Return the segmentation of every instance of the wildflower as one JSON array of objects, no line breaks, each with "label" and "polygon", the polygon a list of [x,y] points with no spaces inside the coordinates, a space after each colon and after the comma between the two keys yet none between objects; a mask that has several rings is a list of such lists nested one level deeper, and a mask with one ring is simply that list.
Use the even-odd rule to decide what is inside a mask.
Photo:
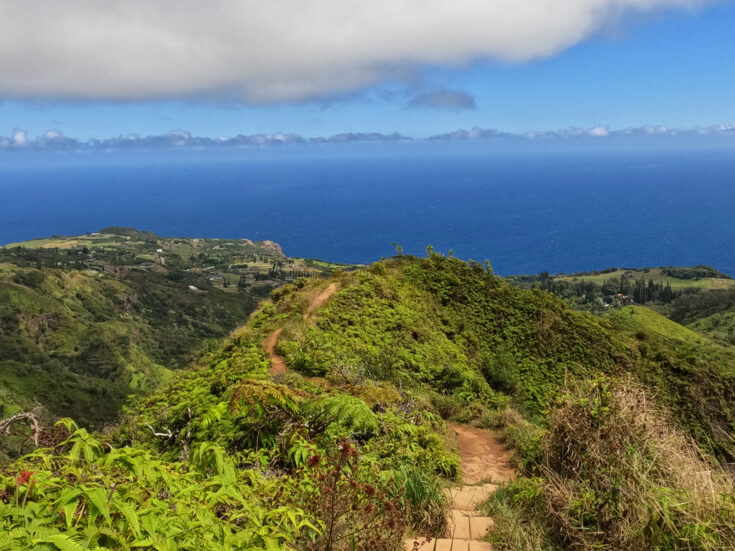
[{"label": "wildflower", "polygon": [[16,479],[17,484],[20,485],[26,484],[35,473],[32,471],[22,470],[18,475]]}]

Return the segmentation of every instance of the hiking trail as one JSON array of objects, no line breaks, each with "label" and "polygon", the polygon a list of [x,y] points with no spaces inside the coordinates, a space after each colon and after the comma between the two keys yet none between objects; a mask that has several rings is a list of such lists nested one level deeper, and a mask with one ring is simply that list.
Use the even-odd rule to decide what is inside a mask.
[{"label": "hiking trail", "polygon": [[447,489],[446,494],[452,504],[447,517],[447,527],[443,538],[433,539],[418,537],[405,540],[404,547],[405,551],[492,551],[491,545],[483,540],[493,525],[492,518],[483,516],[477,509],[478,505],[487,499],[497,489],[497,483],[509,481],[515,477],[515,472],[511,464],[511,452],[487,431],[464,424],[450,424],[458,443],[463,477],[463,486]]},{"label": "hiking trail", "polygon": [[[464,424],[450,424],[459,447],[463,485],[445,490],[446,495],[451,501],[451,509],[447,516],[447,527],[443,538],[434,539],[419,537],[407,539],[404,546],[405,551],[492,551],[492,546],[483,539],[494,524],[490,517],[483,517],[476,507],[488,498],[497,488],[497,483],[509,481],[515,477],[515,472],[511,464],[511,452],[487,431]],[[276,353],[275,347],[283,327],[275,330],[264,339],[263,344],[270,361],[269,374],[274,375],[288,372],[288,368],[284,359]],[[302,319],[307,322],[316,310],[324,304],[338,289],[338,284],[332,283],[321,292],[311,298]]]},{"label": "hiking trail", "polygon": [[[275,348],[278,339],[283,329],[279,328],[271,333],[264,339],[263,344],[269,358],[270,362],[269,374],[273,375],[285,373],[289,370],[284,359],[276,353]],[[305,321],[308,321],[314,311],[323,305],[338,289],[337,283],[332,283],[320,293],[311,298],[308,304],[306,311],[301,318]]]}]

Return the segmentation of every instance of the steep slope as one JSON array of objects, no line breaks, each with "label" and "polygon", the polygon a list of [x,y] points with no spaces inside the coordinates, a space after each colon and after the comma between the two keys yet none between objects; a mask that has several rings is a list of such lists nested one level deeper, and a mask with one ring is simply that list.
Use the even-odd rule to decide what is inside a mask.
[{"label": "steep slope", "polygon": [[403,258],[375,265],[368,270],[340,276],[340,290],[318,313],[311,323],[304,323],[294,312],[302,308],[300,294],[286,287],[274,294],[274,304],[263,309],[259,323],[269,324],[272,317],[284,326],[277,348],[294,369],[307,374],[340,376],[346,379],[377,378],[408,386],[422,385],[435,390],[437,402],[450,394],[458,405],[474,401],[478,397],[503,399],[499,393],[516,394],[532,412],[538,413],[544,408],[558,383],[569,373],[582,375],[601,370],[615,371],[630,363],[629,350],[612,337],[609,327],[599,319],[571,310],[560,301],[543,292],[516,290],[500,278],[487,273],[480,265],[468,265],[458,260],[433,255],[430,259]]},{"label": "steep slope", "polygon": [[684,324],[696,331],[726,345],[735,345],[735,290],[714,290],[707,292],[684,295],[674,300],[664,312],[669,317],[676,322]]},{"label": "steep slope", "polygon": [[72,416],[82,424],[97,426],[114,419],[128,394],[147,391],[169,378],[171,369],[179,369],[187,365],[206,339],[222,337],[255,308],[256,300],[244,295],[234,295],[213,289],[207,294],[190,292],[184,285],[157,274],[139,274],[124,278],[84,271],[25,268],[4,264],[0,273],[0,380],[3,394],[0,398],[0,418],[16,409],[41,405],[54,417]]}]

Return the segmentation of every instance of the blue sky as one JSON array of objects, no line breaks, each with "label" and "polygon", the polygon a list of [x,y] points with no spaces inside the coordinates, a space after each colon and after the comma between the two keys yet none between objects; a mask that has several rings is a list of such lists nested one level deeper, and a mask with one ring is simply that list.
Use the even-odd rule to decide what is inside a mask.
[{"label": "blue sky", "polygon": [[[10,135],[14,128],[23,128],[33,137],[51,129],[82,140],[134,133],[141,135],[162,134],[173,129],[184,129],[195,135],[214,137],[261,133],[290,132],[308,137],[327,136],[343,132],[397,132],[419,138],[463,128],[495,128],[511,132],[606,126],[616,129],[654,124],[679,128],[735,123],[735,2],[716,2],[694,9],[668,8],[601,21],[593,35],[546,55],[533,55],[519,61],[497,60],[498,55],[490,55],[485,61],[440,63],[431,60],[404,65],[395,77],[391,72],[364,85],[336,85],[299,97],[290,97],[270,103],[215,93],[185,94],[186,99],[171,99],[156,91],[149,97],[118,97],[105,91],[86,97],[82,92],[39,94],[31,85],[0,93],[0,135]],[[446,101],[430,101],[438,94],[445,94]]]}]

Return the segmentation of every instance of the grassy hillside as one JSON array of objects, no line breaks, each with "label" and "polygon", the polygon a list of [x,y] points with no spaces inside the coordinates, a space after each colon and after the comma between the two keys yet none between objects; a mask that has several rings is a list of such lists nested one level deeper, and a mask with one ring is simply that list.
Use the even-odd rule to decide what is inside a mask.
[{"label": "grassy hillside", "polygon": [[728,290],[714,290],[704,293],[687,294],[679,297],[661,310],[666,315],[673,320],[686,325],[692,329],[713,339],[725,345],[735,345],[735,289]]},{"label": "grassy hillside", "polygon": [[[499,549],[724,549],[735,542],[732,488],[715,461],[732,461],[735,426],[733,351],[641,307],[625,308],[603,318],[580,312],[545,291],[519,289],[489,272],[489,267],[432,254],[427,258],[400,257],[327,279],[300,279],[274,290],[248,321],[189,369],[176,371],[167,386],[132,402],[114,435],[92,436],[68,422],[42,434],[47,449],[20,460],[0,473],[0,534],[0,550],[76,542],[109,548],[204,549],[397,550],[406,531],[437,535],[443,526],[446,503],[441,487],[460,475],[444,420],[476,423],[501,429],[526,476],[503,492],[493,514],[505,520],[512,533],[536,538],[531,546],[519,540],[495,541]],[[267,337],[290,369],[284,373],[269,373]],[[677,476],[693,470],[700,474],[694,483]],[[322,306],[317,303],[327,289],[337,289]],[[707,483],[711,494],[698,492]]]},{"label": "grassy hillside", "polygon": [[169,377],[171,369],[178,369],[187,365],[206,339],[224,336],[255,307],[256,299],[243,295],[231,295],[214,289],[206,294],[191,293],[185,286],[153,273],[123,278],[86,271],[21,268],[5,264],[0,277],[0,349],[4,350],[0,363],[0,378],[3,390],[3,417],[17,408],[28,409],[39,403],[54,417],[73,416],[85,425],[98,426],[115,418],[128,393],[150,390]]},{"label": "grassy hillside", "polygon": [[708,266],[697,266],[695,267],[670,267],[648,268],[612,268],[597,272],[584,272],[572,274],[558,274],[553,276],[555,280],[570,282],[592,282],[601,285],[607,281],[624,277],[634,281],[643,277],[648,281],[652,281],[656,283],[670,284],[673,289],[677,290],[689,288],[698,288],[707,290],[716,289],[726,289],[735,287],[735,280],[728,275]]},{"label": "grassy hillside", "polygon": [[98,427],[115,419],[128,394],[149,391],[168,379],[171,371],[189,365],[210,339],[220,339],[245,320],[260,299],[277,286],[300,275],[326,274],[331,266],[311,266],[311,262],[287,259],[277,244],[265,241],[165,238],[127,228],[109,228],[98,233],[73,237],[57,237],[7,245],[0,252],[0,419],[18,410],[42,406],[51,418],[70,416],[82,425]]}]

